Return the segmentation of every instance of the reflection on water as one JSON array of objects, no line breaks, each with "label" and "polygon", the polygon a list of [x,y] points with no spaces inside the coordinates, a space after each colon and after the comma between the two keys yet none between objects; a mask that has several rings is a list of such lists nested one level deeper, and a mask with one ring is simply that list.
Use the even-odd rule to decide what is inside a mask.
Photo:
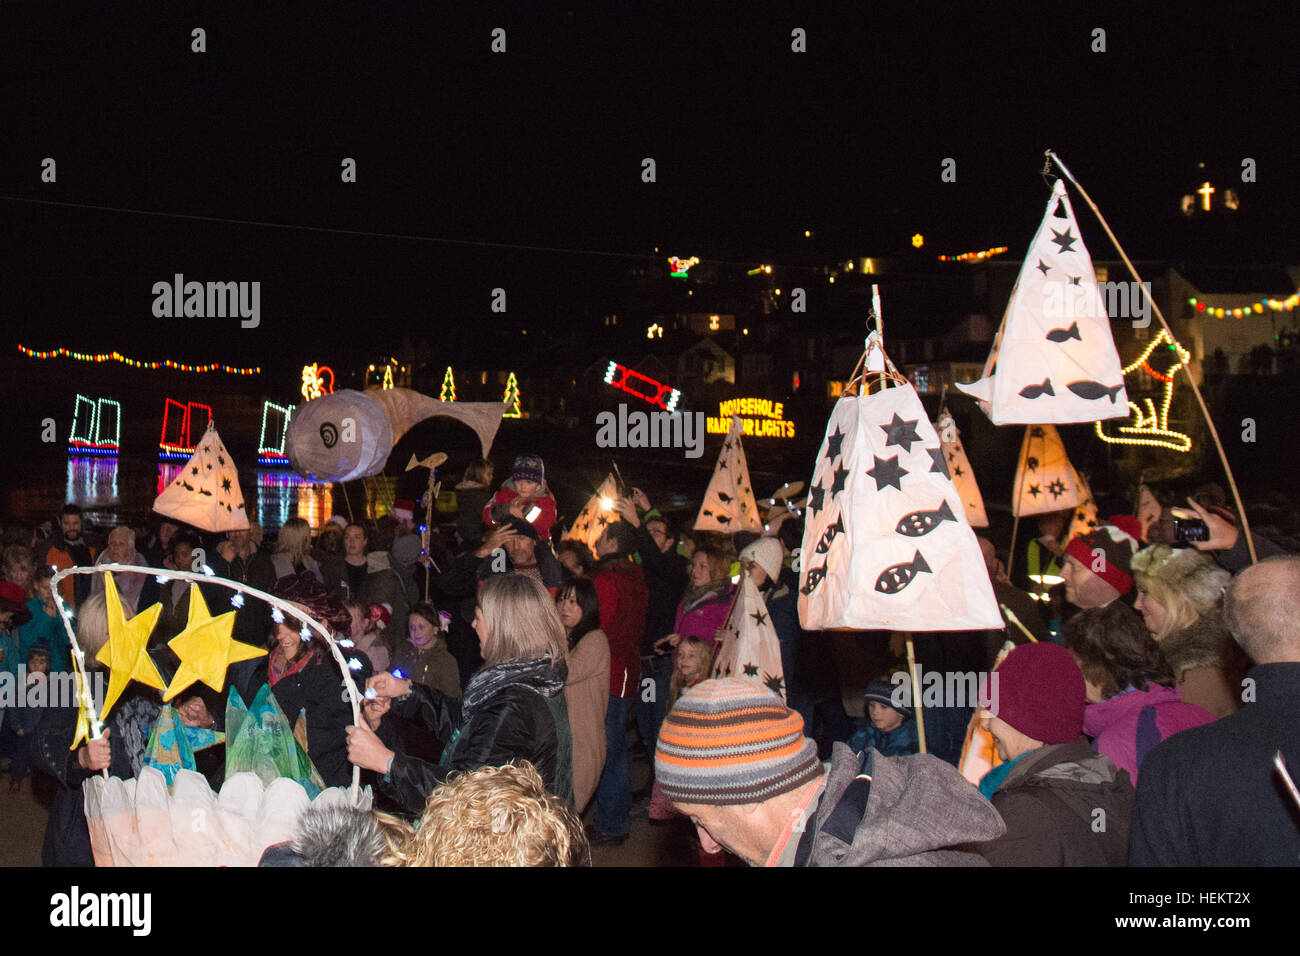
[{"label": "reflection on water", "polygon": [[[149,510],[155,497],[171,484],[187,463],[180,461],[161,461],[156,464],[154,482],[142,486],[140,468],[131,469],[132,461],[121,472],[123,489],[119,491],[120,458],[69,454],[66,465],[65,487],[62,501],[56,502],[51,495],[40,495],[35,507],[21,509],[56,514],[61,503],[71,502],[80,505],[97,525],[110,526]],[[314,484],[289,471],[271,469],[240,472],[240,483],[249,515],[272,533],[291,517],[302,517],[318,530],[334,513],[334,488],[332,484]],[[16,501],[23,502],[29,495],[21,495]]]}]

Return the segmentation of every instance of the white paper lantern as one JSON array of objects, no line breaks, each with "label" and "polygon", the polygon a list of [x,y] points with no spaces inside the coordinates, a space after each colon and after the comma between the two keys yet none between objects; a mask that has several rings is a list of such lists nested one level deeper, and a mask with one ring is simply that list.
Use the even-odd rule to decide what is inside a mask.
[{"label": "white paper lantern", "polygon": [[367,393],[354,390],[342,390],[305,403],[296,410],[288,429],[286,449],[292,467],[300,475],[315,482],[348,481],[376,474],[382,470],[393,447],[393,433],[389,418],[383,407]]}]

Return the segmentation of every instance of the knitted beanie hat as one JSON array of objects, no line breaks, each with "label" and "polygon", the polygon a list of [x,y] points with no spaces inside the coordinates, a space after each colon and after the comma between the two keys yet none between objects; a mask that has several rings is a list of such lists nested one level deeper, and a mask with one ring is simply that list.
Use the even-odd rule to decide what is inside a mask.
[{"label": "knitted beanie hat", "polygon": [[1086,693],[1084,677],[1071,653],[1063,646],[1040,642],[1018,646],[1012,650],[997,669],[996,700],[996,717],[1032,739],[1048,744],[1072,743],[1082,734]]},{"label": "knitted beanie hat", "polygon": [[[874,701],[886,705],[906,717],[910,717],[913,713],[909,707],[894,702],[895,692],[899,689],[897,685],[888,681],[878,680],[870,682],[864,693],[864,703],[868,704]],[[906,697],[910,698],[911,687],[908,687]]]},{"label": "knitted beanie hat", "polygon": [[545,479],[544,463],[542,457],[532,454],[523,454],[516,457],[512,470],[512,479],[532,481],[544,485]]},{"label": "knitted beanie hat", "polygon": [[740,552],[739,556],[742,560],[747,558],[763,569],[770,581],[776,581],[780,576],[783,564],[784,551],[781,544],[777,539],[770,537],[762,537],[749,544]]},{"label": "knitted beanie hat", "polygon": [[803,719],[774,695],[746,681],[733,678],[707,680],[687,690],[664,720],[657,743],[655,775],[663,794],[674,802],[715,806],[757,804],[816,780],[823,773],[815,742],[803,735]]},{"label": "knitted beanie hat", "polygon": [[1140,546],[1141,527],[1137,519],[1128,515],[1112,516],[1103,524],[1086,534],[1076,536],[1066,546],[1067,554],[1075,557],[1088,570],[1116,589],[1122,596],[1133,588],[1130,561]]}]

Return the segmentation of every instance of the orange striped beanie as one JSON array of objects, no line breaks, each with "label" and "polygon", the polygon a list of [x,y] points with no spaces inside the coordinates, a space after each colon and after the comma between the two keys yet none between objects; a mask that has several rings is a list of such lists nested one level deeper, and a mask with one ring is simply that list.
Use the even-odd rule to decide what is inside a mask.
[{"label": "orange striped beanie", "polygon": [[656,780],[665,796],[678,803],[718,806],[760,803],[816,780],[823,773],[815,742],[803,735],[803,719],[773,694],[747,681],[732,678],[706,680],[685,691],[665,720],[658,736],[655,770]]}]

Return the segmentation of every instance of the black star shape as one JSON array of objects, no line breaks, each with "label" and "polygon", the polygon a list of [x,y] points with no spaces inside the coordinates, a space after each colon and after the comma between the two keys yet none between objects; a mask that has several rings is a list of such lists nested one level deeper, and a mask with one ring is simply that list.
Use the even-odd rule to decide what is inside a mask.
[{"label": "black star shape", "polygon": [[1054,228],[1052,231],[1054,236],[1051,241],[1058,244],[1060,252],[1073,251],[1073,244],[1077,241],[1077,237],[1072,237],[1068,226],[1064,233],[1057,232]]},{"label": "black star shape", "polygon": [[886,446],[897,445],[903,447],[904,451],[910,452],[911,443],[922,441],[916,432],[915,426],[919,420],[904,421],[898,414],[894,413],[890,424],[880,426],[886,433],[887,437]]},{"label": "black star shape", "polygon": [[1039,462],[1037,458],[1031,456],[1026,458],[1026,465],[1029,471],[1033,471],[1037,469]]},{"label": "black star shape", "polygon": [[601,515],[599,519],[599,523],[603,526],[610,524],[609,519],[606,515]]},{"label": "black star shape", "polygon": [[824,508],[824,499],[825,489],[821,486],[815,484],[809,497],[808,509],[810,514],[815,517],[816,512]]},{"label": "black star shape", "polygon": [[764,683],[767,688],[777,695],[783,694],[783,681],[781,677],[776,675],[767,675]]},{"label": "black star shape", "polygon": [[719,470],[726,469],[727,465],[725,458],[720,457],[718,465]]},{"label": "black star shape", "polygon": [[963,476],[964,472],[959,465],[954,469],[954,474],[957,476]]},{"label": "black star shape", "polygon": [[872,477],[876,482],[878,491],[891,485],[897,489],[901,490],[900,478],[909,473],[906,469],[901,468],[898,463],[898,456],[883,460],[873,454],[874,464],[872,469],[867,470],[866,474]]},{"label": "black star shape", "polygon": [[221,466],[223,466],[226,464],[225,460],[223,456],[218,456],[218,461]]},{"label": "black star shape", "polygon": [[761,611],[757,610],[748,616],[754,619],[757,625],[761,626],[767,621],[767,617]]},{"label": "black star shape", "polygon": [[1057,479],[1050,483],[1048,491],[1053,495],[1054,500],[1060,497],[1063,493],[1065,489],[1064,483]]},{"label": "black star shape", "polygon": [[845,480],[850,472],[841,466],[834,473],[833,483],[830,490],[832,498],[845,489]]},{"label": "black star shape", "polygon": [[828,436],[827,441],[827,449],[826,454],[828,462],[833,462],[834,458],[841,454],[841,447],[843,440],[846,436],[841,432],[837,423],[835,432]]},{"label": "black star shape", "polygon": [[758,675],[758,666],[751,664],[746,664],[744,667],[745,676],[750,677],[754,677]]},{"label": "black star shape", "polygon": [[1028,490],[1029,494],[1036,499],[1036,498],[1041,492],[1040,486],[1037,484],[1031,484]]},{"label": "black star shape", "polygon": [[205,467],[205,470],[212,470],[213,465],[209,464],[208,463]]},{"label": "black star shape", "polygon": [[939,447],[925,449],[933,460],[930,472],[940,472],[951,479],[951,476],[941,446]]},{"label": "black star shape", "polygon": [[231,489],[231,480],[228,478],[222,478],[222,490],[229,492]]},{"label": "black star shape", "polygon": [[1050,267],[1044,263],[1042,259],[1040,258],[1036,267],[1036,268],[1040,270],[1045,277],[1050,270]]},{"label": "black star shape", "polygon": [[191,468],[192,474],[197,475],[199,474],[199,470],[197,466],[195,466]]}]

